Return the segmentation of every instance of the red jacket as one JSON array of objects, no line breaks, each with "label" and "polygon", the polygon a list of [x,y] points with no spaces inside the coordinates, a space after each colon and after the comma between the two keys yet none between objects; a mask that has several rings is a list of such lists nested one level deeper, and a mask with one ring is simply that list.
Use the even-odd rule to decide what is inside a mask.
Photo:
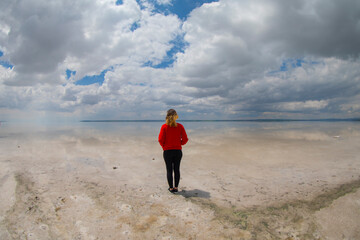
[{"label": "red jacket", "polygon": [[177,122],[177,127],[171,127],[165,124],[162,125],[159,135],[158,140],[164,151],[167,150],[180,150],[182,149],[182,145],[185,145],[188,141],[187,135],[184,128],[182,124],[178,123]]}]

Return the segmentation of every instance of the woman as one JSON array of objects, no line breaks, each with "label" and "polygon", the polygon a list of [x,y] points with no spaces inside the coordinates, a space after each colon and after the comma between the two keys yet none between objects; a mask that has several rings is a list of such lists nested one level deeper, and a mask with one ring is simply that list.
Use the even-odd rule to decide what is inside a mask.
[{"label": "woman", "polygon": [[[184,128],[180,123],[176,123],[178,116],[174,109],[167,110],[166,123],[162,125],[159,135],[158,140],[164,151],[163,156],[165,161],[167,173],[167,178],[169,189],[168,189],[171,193],[178,192],[178,187],[180,179],[180,164],[182,156],[182,145],[186,144],[188,140],[186,132]],[[173,185],[173,171],[174,175],[175,185]]]}]

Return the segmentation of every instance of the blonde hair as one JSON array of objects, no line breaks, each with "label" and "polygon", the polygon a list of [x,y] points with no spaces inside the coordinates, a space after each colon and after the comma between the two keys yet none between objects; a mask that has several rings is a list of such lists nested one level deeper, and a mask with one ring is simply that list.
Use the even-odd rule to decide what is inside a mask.
[{"label": "blonde hair", "polygon": [[176,111],[173,109],[169,109],[167,112],[166,121],[166,125],[168,125],[172,127],[177,127],[177,125],[176,120],[178,116]]}]

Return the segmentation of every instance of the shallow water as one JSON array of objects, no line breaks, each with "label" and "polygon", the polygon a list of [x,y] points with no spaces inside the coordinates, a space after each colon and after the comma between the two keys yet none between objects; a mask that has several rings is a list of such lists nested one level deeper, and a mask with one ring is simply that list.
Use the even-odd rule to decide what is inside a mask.
[{"label": "shallow water", "polygon": [[[269,122],[223,121],[210,121],[184,122],[178,121],[183,124],[189,136],[202,136],[206,135],[211,136],[218,135],[225,138],[227,135],[246,134],[254,134],[259,135],[263,134],[264,136],[281,134],[285,137],[288,132],[292,135],[298,132],[301,136],[305,133],[311,134],[312,133],[334,137],[349,136],[360,136],[360,121],[346,121],[342,122],[326,121],[289,121]],[[61,123],[48,123],[44,124],[34,123],[24,123],[2,122],[0,126],[0,138],[23,137],[47,137],[52,138],[61,135],[75,135],[79,136],[84,135],[88,136],[92,134],[97,135],[140,137],[152,137],[156,138],[163,122],[148,122],[83,122]]]}]

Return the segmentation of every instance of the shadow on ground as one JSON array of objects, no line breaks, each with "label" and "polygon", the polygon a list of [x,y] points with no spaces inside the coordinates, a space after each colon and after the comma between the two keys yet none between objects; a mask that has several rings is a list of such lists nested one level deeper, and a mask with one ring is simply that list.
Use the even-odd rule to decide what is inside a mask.
[{"label": "shadow on ground", "polygon": [[209,199],[210,197],[210,193],[208,192],[197,189],[193,189],[195,190],[182,190],[182,191],[177,193],[177,195],[180,195],[186,198],[196,197]]}]

